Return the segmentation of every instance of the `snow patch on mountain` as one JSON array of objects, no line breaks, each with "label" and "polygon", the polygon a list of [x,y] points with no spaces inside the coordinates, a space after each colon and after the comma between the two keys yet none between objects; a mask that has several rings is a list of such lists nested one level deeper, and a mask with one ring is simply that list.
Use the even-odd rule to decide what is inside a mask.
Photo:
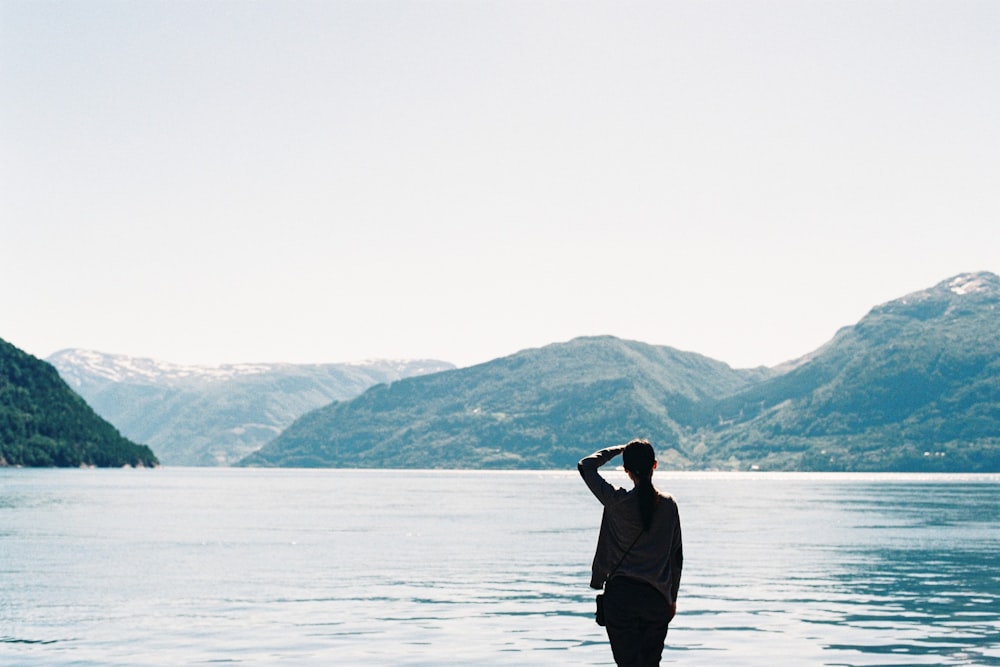
[{"label": "snow patch on mountain", "polygon": [[989,287],[983,275],[979,274],[963,274],[952,279],[949,284],[949,289],[954,293],[961,296],[974,293],[979,293],[988,291]]},{"label": "snow patch on mountain", "polygon": [[68,349],[55,353],[49,359],[61,372],[78,381],[83,373],[113,382],[142,383],[146,382],[167,383],[174,381],[197,380],[224,380],[243,375],[261,374],[280,366],[280,364],[236,364],[209,366],[185,365],[145,358],[140,358],[80,349]]},{"label": "snow patch on mountain", "polygon": [[66,349],[51,355],[48,360],[72,386],[81,387],[84,381],[97,379],[115,383],[170,386],[224,382],[250,376],[279,372],[292,375],[326,367],[355,368],[361,371],[377,369],[399,377],[425,374],[453,368],[451,364],[435,360],[412,360],[398,359],[372,360],[335,364],[247,363],[211,365],[187,365],[145,358],[80,349]]}]

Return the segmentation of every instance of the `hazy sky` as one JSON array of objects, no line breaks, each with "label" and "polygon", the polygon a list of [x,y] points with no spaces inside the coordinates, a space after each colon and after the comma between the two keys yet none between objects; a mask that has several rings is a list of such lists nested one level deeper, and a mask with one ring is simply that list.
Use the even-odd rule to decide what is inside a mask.
[{"label": "hazy sky", "polygon": [[255,361],[333,362],[378,357],[432,357],[467,365],[581,335],[607,334],[695,351],[740,367],[775,364],[813,350],[876,305],[966,271],[1000,269],[1000,2],[984,0],[640,2],[583,0],[242,2],[0,0],[0,337],[41,358],[68,346],[192,363]]}]

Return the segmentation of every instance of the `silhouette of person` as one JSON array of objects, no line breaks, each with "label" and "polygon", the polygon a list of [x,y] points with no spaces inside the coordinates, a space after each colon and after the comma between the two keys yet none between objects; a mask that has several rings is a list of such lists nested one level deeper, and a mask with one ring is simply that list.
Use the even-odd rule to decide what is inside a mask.
[{"label": "silhouette of person", "polygon": [[[633,440],[627,444],[604,448],[581,460],[578,469],[587,486],[604,507],[596,551],[592,567],[591,588],[604,589],[604,621],[616,664],[625,667],[659,665],[668,627],[675,614],[683,561],[681,529],[677,504],[670,495],[661,493],[652,485],[652,475],[657,466],[654,449],[647,440]],[[600,474],[599,468],[619,455],[623,455],[623,465],[634,485],[630,490],[612,485]]]}]

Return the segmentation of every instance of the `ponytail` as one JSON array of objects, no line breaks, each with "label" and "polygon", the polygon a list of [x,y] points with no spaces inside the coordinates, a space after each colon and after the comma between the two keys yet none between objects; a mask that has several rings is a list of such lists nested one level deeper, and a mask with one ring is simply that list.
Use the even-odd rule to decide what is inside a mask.
[{"label": "ponytail", "polygon": [[656,505],[656,493],[652,483],[651,476],[641,477],[637,476],[636,481],[636,491],[638,495],[640,516],[644,530],[649,530],[652,524],[653,515]]},{"label": "ponytail", "polygon": [[652,524],[652,520],[656,505],[656,493],[651,480],[655,459],[655,455],[652,445],[646,440],[634,440],[627,445],[623,454],[623,461],[625,469],[631,473],[635,480],[635,489],[638,497],[641,522],[644,530],[648,530]]}]

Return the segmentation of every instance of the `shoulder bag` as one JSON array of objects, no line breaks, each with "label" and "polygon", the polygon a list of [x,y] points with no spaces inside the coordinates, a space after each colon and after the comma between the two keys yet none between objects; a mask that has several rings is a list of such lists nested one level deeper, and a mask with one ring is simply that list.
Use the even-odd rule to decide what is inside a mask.
[{"label": "shoulder bag", "polygon": [[[603,592],[596,595],[596,604],[595,621],[600,626],[605,626],[604,605]],[[633,541],[615,566],[608,575],[607,582],[616,571],[644,531],[640,529],[640,532]]]}]

